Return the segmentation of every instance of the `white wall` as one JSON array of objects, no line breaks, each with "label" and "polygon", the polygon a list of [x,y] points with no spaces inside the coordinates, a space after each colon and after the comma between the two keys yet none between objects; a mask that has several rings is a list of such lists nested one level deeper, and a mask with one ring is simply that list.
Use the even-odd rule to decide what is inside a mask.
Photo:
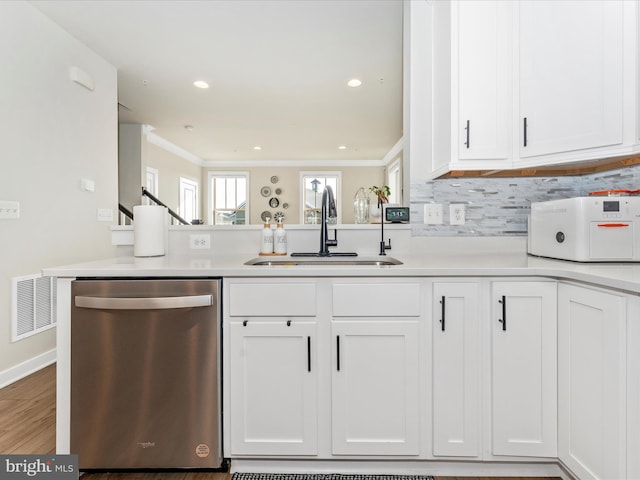
[{"label": "white wall", "polygon": [[[202,171],[201,167],[175,154],[157,146],[152,143],[146,143],[145,166],[156,168],[159,172],[158,189],[158,198],[174,211],[179,213],[179,194],[180,176],[198,183],[199,189],[200,210],[199,214],[200,218],[206,218],[206,202],[201,180]],[[189,218],[187,221],[193,220]]]},{"label": "white wall", "polygon": [[[17,220],[0,220],[0,375],[19,370],[18,365],[55,348],[55,329],[10,344],[10,277],[38,273],[44,267],[112,256],[116,253],[110,242],[109,223],[97,222],[97,209],[112,209],[117,220],[117,70],[89,50],[25,1],[1,1],[0,6],[0,147],[0,200],[20,201],[21,217]],[[68,69],[75,65],[89,74],[95,82],[95,90],[91,91],[70,81]],[[80,181],[84,178],[95,180],[95,193],[80,190]]]}]

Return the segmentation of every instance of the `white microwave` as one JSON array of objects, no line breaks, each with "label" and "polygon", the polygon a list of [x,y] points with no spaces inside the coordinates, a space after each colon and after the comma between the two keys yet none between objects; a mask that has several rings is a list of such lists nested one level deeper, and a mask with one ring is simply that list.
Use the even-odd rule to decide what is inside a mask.
[{"label": "white microwave", "polygon": [[640,262],[640,196],[591,196],[532,203],[529,221],[528,253],[532,255],[583,262]]}]

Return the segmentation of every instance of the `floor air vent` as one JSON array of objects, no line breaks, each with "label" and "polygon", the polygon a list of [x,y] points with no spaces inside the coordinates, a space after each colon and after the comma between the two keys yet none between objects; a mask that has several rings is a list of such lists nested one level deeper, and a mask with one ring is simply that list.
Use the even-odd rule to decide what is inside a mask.
[{"label": "floor air vent", "polygon": [[12,343],[55,326],[56,321],[55,278],[36,274],[32,275],[12,278]]}]

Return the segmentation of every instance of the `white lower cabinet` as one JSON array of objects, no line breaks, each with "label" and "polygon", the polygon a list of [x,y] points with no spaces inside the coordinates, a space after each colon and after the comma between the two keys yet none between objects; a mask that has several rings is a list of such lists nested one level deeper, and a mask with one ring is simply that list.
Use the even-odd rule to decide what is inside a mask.
[{"label": "white lower cabinet", "polygon": [[332,283],[331,358],[332,455],[418,455],[420,451],[419,437],[420,431],[420,356],[419,321],[424,300],[423,284],[415,279],[399,280],[339,279]]},{"label": "white lower cabinet", "polygon": [[419,455],[419,361],[418,322],[396,319],[382,320],[332,321],[333,354],[332,391],[332,454],[337,455]]},{"label": "white lower cabinet", "polygon": [[492,451],[494,455],[557,457],[557,319],[556,300],[557,288],[555,282],[528,282],[510,281],[506,282],[492,282],[491,329],[491,343]]},{"label": "white lower cabinet", "polygon": [[315,455],[317,451],[317,399],[316,330],[315,322],[284,319],[250,319],[230,324],[230,381],[232,396],[231,412],[232,436],[231,453],[239,455]]},{"label": "white lower cabinet", "polygon": [[558,333],[559,355],[559,459],[581,480],[594,479],[621,479],[626,478],[626,375],[626,297],[622,295],[576,285],[560,284],[558,292],[558,305],[559,324]]},{"label": "white lower cabinet", "polygon": [[481,350],[479,288],[478,282],[435,282],[433,286],[431,323],[432,327],[433,363],[433,456],[479,457],[480,453],[481,379]]},{"label": "white lower cabinet", "polygon": [[[640,311],[640,299],[621,293],[568,282],[504,278],[484,279],[330,278],[224,279],[224,337],[225,453],[233,458],[255,459],[280,458],[428,460],[454,461],[546,462],[559,460],[580,480],[639,478],[640,462],[632,461],[640,444],[640,347],[640,326],[635,327]],[[264,306],[249,301],[259,297]]]}]

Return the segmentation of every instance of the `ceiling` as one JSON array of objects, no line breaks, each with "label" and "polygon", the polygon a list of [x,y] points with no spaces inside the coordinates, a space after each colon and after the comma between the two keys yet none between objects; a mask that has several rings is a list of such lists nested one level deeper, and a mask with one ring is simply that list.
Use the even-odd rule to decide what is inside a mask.
[{"label": "ceiling", "polygon": [[[140,123],[154,126],[154,133],[205,161],[246,160],[256,162],[272,160],[370,160],[380,160],[402,136],[402,0],[245,0],[151,1],[36,0],[29,2],[118,69],[120,123]],[[192,85],[195,80],[205,80],[211,87],[199,90]],[[360,78],[362,85],[356,88],[346,86],[350,78]]]}]

